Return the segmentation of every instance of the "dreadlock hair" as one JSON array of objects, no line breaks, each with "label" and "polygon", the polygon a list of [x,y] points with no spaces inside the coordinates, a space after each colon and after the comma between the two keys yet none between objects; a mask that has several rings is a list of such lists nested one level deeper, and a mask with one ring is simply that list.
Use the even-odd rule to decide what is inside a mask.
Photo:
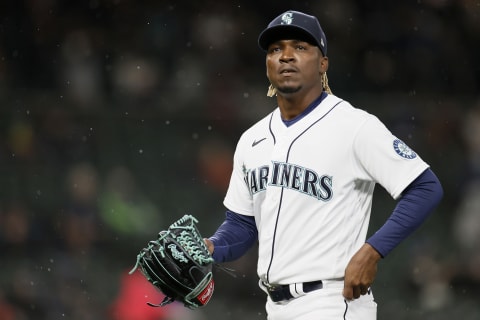
[{"label": "dreadlock hair", "polygon": [[274,85],[271,84],[270,85],[267,92],[267,96],[270,97],[274,97],[272,96],[276,95],[276,88],[272,86]]},{"label": "dreadlock hair", "polygon": [[[332,94],[332,91],[330,87],[329,86],[327,74],[325,71],[321,76],[322,86],[325,92],[329,93],[327,94]],[[268,89],[267,94],[268,97],[272,97],[276,95],[277,91],[275,87],[271,84],[270,85]]]},{"label": "dreadlock hair", "polygon": [[324,91],[328,93],[328,94],[332,94],[332,91],[329,86],[327,74],[325,71],[322,75],[322,84]]}]

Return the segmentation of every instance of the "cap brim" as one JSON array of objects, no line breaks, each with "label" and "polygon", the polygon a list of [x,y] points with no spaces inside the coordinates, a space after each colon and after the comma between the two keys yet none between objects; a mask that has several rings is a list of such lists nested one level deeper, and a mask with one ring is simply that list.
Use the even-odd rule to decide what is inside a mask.
[{"label": "cap brim", "polygon": [[279,40],[298,40],[305,41],[316,46],[319,46],[315,38],[306,30],[302,28],[297,26],[287,25],[279,25],[265,29],[260,35],[258,41],[260,48],[267,52],[269,45]]}]

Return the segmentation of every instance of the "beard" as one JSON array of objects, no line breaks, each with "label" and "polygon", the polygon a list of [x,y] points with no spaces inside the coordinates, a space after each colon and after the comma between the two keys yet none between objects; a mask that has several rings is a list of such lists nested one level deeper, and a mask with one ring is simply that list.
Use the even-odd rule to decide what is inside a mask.
[{"label": "beard", "polygon": [[290,94],[295,93],[301,90],[302,87],[300,86],[295,87],[291,86],[278,86],[280,87],[276,87],[277,91],[278,91],[284,94]]}]

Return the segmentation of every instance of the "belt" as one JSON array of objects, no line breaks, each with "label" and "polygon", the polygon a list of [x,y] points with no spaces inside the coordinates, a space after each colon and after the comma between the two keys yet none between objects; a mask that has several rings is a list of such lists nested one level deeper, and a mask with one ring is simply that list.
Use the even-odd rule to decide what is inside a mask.
[{"label": "belt", "polygon": [[320,279],[319,281],[308,282],[302,283],[296,283],[288,285],[274,285],[263,282],[267,292],[273,302],[286,301],[303,295],[309,292],[323,288],[323,283]]}]

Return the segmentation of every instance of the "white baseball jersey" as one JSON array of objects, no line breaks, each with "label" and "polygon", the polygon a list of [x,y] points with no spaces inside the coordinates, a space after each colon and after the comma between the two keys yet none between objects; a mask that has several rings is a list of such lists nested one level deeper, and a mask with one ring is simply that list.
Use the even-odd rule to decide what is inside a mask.
[{"label": "white baseball jersey", "polygon": [[343,277],[346,266],[352,256],[365,242],[369,222],[374,186],[379,182],[396,200],[406,187],[428,167],[424,161],[395,136],[374,116],[353,106],[333,95],[328,95],[319,105],[299,121],[288,127],[283,122],[278,108],[245,132],[239,140],[234,157],[234,168],[224,204],[230,210],[240,214],[254,216],[259,233],[258,275],[262,280],[277,284],[286,284]]}]

